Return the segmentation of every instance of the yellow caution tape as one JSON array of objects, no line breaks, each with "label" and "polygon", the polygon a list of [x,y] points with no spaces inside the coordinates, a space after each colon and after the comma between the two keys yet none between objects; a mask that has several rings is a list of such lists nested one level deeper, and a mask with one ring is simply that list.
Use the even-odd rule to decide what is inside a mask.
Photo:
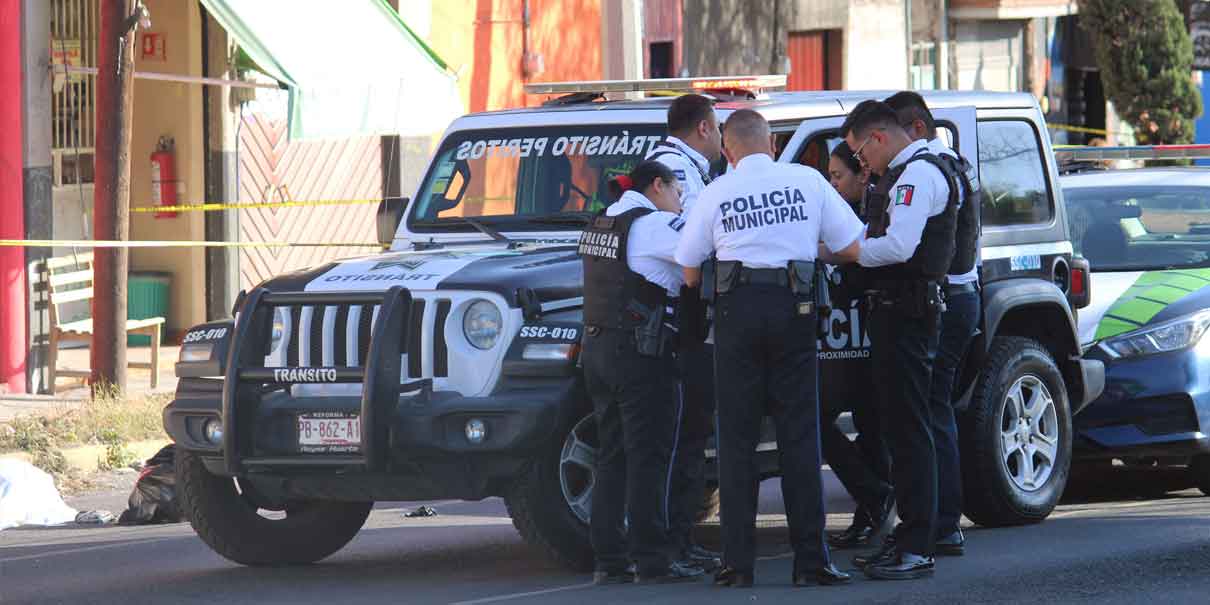
[{"label": "yellow caution tape", "polygon": [[1109,134],[1107,130],[1062,124],[1055,124],[1047,123],[1046,126],[1049,129],[1053,129],[1062,130],[1080,133],[1091,134],[1106,136]]},{"label": "yellow caution tape", "polygon": [[135,213],[168,212],[212,211],[264,208],[307,207],[364,204],[380,204],[382,199],[350,199],[348,200],[309,200],[266,202],[208,203],[168,206],[148,206],[134,207],[129,210]]},{"label": "yellow caution tape", "polygon": [[178,241],[172,240],[162,241],[70,240],[42,240],[0,239],[0,247],[68,247],[91,248],[178,248],[201,247],[234,248],[329,247],[350,247],[383,248],[381,243],[349,242],[227,242],[205,241]]}]

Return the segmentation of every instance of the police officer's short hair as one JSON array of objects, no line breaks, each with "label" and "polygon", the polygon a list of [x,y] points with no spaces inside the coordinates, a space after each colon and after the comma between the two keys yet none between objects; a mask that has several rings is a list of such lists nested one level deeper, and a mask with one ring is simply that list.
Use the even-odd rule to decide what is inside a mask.
[{"label": "police officer's short hair", "polygon": [[770,127],[765,117],[756,111],[749,109],[740,109],[731,114],[727,119],[723,131],[724,136],[727,140],[760,141],[767,141],[770,135]]},{"label": "police officer's short hair", "polygon": [[667,129],[673,135],[688,134],[697,128],[698,124],[708,119],[713,113],[713,101],[705,96],[694,94],[686,94],[675,99],[669,107],[667,114]]},{"label": "police officer's short hair", "polygon": [[856,138],[863,138],[874,128],[903,130],[896,113],[887,103],[871,99],[860,103],[849,113],[841,127],[841,137],[847,137],[851,134]]},{"label": "police officer's short hair", "polygon": [[937,137],[935,120],[924,99],[921,95],[913,91],[901,91],[889,97],[884,101],[896,112],[900,124],[906,127],[916,120],[921,120],[925,126],[926,136],[930,141]]}]

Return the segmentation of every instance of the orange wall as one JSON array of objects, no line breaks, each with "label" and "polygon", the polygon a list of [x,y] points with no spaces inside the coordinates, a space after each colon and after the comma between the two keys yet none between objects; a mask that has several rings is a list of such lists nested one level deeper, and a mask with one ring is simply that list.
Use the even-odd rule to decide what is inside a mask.
[{"label": "orange wall", "polygon": [[[459,76],[459,84],[466,111],[481,111],[539,104],[545,96],[524,94],[522,87],[523,0],[468,0],[464,2],[433,2],[431,32],[427,41]],[[530,52],[542,55],[544,70],[533,77],[532,81],[598,80],[601,76],[601,0],[530,0]]]}]

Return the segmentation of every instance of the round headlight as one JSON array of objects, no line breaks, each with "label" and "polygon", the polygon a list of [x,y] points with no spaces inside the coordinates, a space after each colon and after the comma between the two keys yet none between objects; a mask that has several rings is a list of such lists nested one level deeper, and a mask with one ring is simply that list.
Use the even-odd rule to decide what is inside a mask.
[{"label": "round headlight", "polygon": [[274,313],[274,317],[273,321],[270,348],[270,353],[276,351],[280,344],[284,335],[285,323],[285,311],[281,308],[277,308]]},{"label": "round headlight", "polygon": [[477,348],[486,350],[492,348],[496,343],[502,328],[502,316],[496,305],[486,300],[478,300],[471,304],[464,315],[463,326],[464,334],[469,342]]}]

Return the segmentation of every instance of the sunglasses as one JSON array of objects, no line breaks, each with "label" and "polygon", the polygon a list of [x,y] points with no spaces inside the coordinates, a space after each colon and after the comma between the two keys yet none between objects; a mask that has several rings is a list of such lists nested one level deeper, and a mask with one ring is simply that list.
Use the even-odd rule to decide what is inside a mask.
[{"label": "sunglasses", "polygon": [[853,159],[864,165],[866,163],[864,158],[861,154],[865,146],[869,143],[875,132],[886,129],[884,128],[877,128],[872,130],[860,146],[852,154]]}]

